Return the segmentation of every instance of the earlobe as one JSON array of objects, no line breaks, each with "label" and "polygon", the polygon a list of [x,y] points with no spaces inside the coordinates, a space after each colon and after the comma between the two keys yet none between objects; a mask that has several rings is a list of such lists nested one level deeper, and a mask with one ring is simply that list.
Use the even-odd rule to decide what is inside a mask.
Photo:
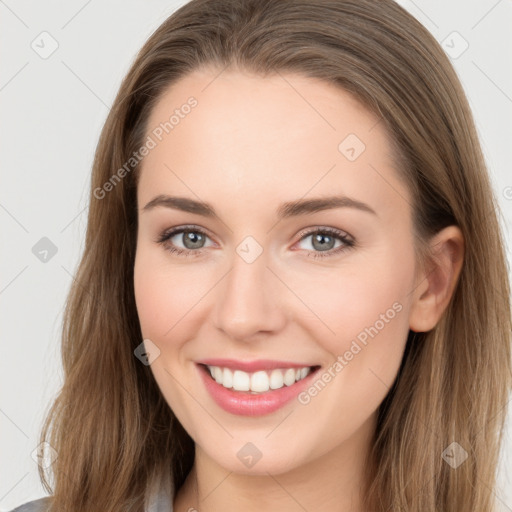
[{"label": "earlobe", "polygon": [[464,255],[464,240],[461,230],[456,226],[448,226],[435,235],[429,243],[432,253],[425,268],[420,272],[416,281],[412,304],[409,318],[411,330],[417,332],[427,332],[435,327],[452,298],[462,267]]}]

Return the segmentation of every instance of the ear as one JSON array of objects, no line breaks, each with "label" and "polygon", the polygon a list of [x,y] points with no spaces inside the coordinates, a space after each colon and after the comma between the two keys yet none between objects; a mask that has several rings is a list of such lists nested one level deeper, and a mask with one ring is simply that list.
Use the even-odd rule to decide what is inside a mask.
[{"label": "ear", "polygon": [[435,327],[449,303],[455,288],[462,266],[464,255],[464,240],[461,230],[455,226],[448,226],[435,235],[429,243],[432,253],[426,265],[427,268],[421,269],[417,276],[409,318],[410,330],[417,332],[427,332]]}]

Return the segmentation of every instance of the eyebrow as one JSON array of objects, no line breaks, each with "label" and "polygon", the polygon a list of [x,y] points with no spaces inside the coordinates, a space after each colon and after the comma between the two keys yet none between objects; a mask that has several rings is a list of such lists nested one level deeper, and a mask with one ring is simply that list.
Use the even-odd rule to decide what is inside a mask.
[{"label": "eyebrow", "polygon": [[[368,205],[358,200],[345,196],[333,196],[305,199],[282,203],[277,209],[276,212],[278,219],[282,219],[337,208],[354,208],[378,216],[376,212]],[[205,217],[212,218],[217,216],[214,208],[209,203],[195,200],[190,198],[176,196],[162,195],[158,195],[146,204],[142,210],[144,212],[149,211],[157,207],[163,207],[180,210],[186,212],[200,215]]]}]

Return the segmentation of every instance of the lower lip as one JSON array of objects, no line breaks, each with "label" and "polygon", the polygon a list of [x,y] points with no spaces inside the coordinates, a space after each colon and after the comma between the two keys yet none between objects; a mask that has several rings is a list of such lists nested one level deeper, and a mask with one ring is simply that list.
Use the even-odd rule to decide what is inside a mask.
[{"label": "lower lip", "polygon": [[279,389],[257,394],[229,389],[216,382],[211,376],[208,369],[198,364],[198,368],[207,390],[215,401],[221,408],[230,413],[243,416],[259,416],[271,413],[279,409],[292,400],[306,387],[308,386],[313,376],[318,370],[311,371],[305,378],[300,380],[289,386],[286,385]]}]

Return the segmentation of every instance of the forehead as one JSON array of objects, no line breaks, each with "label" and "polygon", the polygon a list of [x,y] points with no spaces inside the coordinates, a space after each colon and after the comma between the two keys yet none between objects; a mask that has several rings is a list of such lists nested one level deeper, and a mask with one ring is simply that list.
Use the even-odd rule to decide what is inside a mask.
[{"label": "forehead", "polygon": [[183,195],[194,194],[215,203],[215,197],[244,197],[246,202],[263,196],[270,201],[285,201],[309,194],[345,193],[369,202],[385,204],[408,196],[394,169],[393,157],[387,136],[379,119],[346,91],[326,82],[296,74],[280,74],[264,77],[241,71],[222,71],[207,68],[190,73],[172,85],[164,92],[152,111],[147,124],[146,135],[154,139],[155,146],[142,161],[138,196],[148,200],[155,194],[179,191]]}]

